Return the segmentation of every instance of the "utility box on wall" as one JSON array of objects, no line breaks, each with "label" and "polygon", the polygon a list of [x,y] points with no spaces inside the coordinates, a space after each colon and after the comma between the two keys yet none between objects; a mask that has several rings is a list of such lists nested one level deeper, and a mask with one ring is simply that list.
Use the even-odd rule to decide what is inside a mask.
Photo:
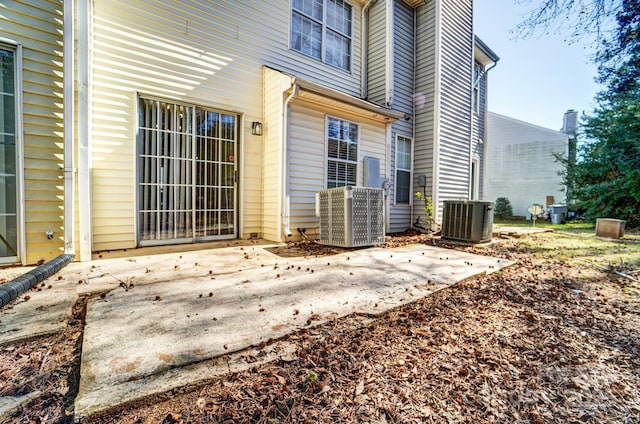
[{"label": "utility box on wall", "polygon": [[370,157],[364,157],[363,160],[364,182],[364,186],[366,187],[381,188],[380,167],[380,161],[378,158]]},{"label": "utility box on wall", "polygon": [[443,209],[442,238],[476,243],[490,241],[493,235],[493,209],[494,203],[486,201],[443,201]]},{"label": "utility box on wall", "polygon": [[322,244],[341,247],[359,247],[385,243],[384,194],[382,189],[378,188],[356,187],[349,186],[323,190],[319,192],[320,232],[320,240]]}]

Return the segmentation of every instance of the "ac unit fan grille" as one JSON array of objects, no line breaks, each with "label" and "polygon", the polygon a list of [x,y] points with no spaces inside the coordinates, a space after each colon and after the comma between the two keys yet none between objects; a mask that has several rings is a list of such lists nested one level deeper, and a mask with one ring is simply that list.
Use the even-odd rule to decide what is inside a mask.
[{"label": "ac unit fan grille", "polygon": [[491,240],[493,232],[493,202],[475,201],[443,201],[443,211],[442,238],[474,242],[481,242]]},{"label": "ac unit fan grille", "polygon": [[461,203],[445,203],[443,212],[443,216],[447,216],[447,219],[443,220],[442,235],[447,237],[466,240],[471,239],[472,216],[473,210],[472,205]]}]

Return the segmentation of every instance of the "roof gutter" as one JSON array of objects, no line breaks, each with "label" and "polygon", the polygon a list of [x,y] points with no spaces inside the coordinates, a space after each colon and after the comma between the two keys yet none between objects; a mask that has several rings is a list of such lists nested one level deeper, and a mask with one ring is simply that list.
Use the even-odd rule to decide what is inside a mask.
[{"label": "roof gutter", "polygon": [[497,58],[490,67],[486,68],[485,70],[485,74],[489,72],[491,70],[497,66],[499,59],[500,58]]},{"label": "roof gutter", "polygon": [[395,111],[378,105],[331,88],[310,81],[295,77],[293,77],[295,85],[299,86],[299,89],[305,91],[315,93],[328,98],[383,116],[392,120],[404,119],[404,112]]},{"label": "roof gutter", "polygon": [[474,36],[474,40],[475,46],[477,46],[482,53],[492,62],[496,62],[500,59],[498,55],[490,48],[489,48],[487,44],[482,41],[478,36]]}]

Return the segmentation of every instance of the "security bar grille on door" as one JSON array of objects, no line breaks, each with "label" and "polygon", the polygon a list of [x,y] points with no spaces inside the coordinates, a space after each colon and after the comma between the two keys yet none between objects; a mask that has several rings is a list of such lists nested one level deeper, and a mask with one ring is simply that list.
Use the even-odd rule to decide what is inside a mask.
[{"label": "security bar grille on door", "polygon": [[231,238],[236,237],[236,188],[238,125],[237,116],[193,106],[169,103],[164,101],[140,98],[139,103],[138,168],[138,238],[141,245],[162,244]]}]

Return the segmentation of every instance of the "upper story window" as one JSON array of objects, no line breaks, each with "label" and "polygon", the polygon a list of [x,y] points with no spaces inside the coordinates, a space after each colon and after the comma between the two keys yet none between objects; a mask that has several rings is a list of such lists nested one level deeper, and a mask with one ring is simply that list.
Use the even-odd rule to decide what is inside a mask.
[{"label": "upper story window", "polygon": [[342,0],[292,0],[291,25],[291,35],[290,48],[320,60],[326,63],[348,71],[351,70],[352,31],[352,6]]},{"label": "upper story window", "polygon": [[327,161],[327,188],[346,186],[356,186],[358,151],[358,127],[355,123],[335,118],[329,117],[327,121],[327,134],[328,138]]},{"label": "upper story window", "polygon": [[482,67],[480,63],[474,61],[473,74],[473,83],[472,104],[472,108],[475,113],[479,113],[480,107],[480,80],[482,76]]},{"label": "upper story window", "polygon": [[401,136],[397,136],[396,141],[396,173],[395,196],[395,204],[409,204],[411,197],[412,161],[412,140],[409,138]]}]

